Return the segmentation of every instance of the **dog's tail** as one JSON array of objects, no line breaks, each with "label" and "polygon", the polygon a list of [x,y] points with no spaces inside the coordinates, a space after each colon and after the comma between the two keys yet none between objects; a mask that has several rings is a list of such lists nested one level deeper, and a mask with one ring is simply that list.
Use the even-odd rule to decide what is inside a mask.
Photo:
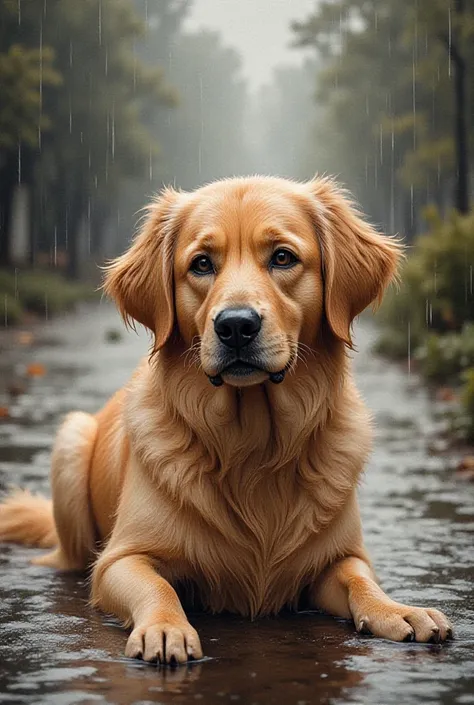
[{"label": "dog's tail", "polygon": [[34,495],[24,490],[15,490],[0,503],[0,541],[10,542],[34,547],[47,548],[55,547],[58,543],[58,539],[53,514],[52,501],[40,495]]}]

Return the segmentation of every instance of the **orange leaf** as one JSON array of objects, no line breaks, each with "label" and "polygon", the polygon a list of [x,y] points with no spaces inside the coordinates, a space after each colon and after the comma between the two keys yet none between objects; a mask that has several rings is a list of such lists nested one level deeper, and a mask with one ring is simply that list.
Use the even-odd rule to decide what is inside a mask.
[{"label": "orange leaf", "polygon": [[45,375],[46,371],[45,367],[41,364],[37,363],[32,363],[27,366],[27,367],[26,371],[28,376],[33,377],[41,377]]},{"label": "orange leaf", "polygon": [[17,335],[17,340],[19,344],[24,345],[31,345],[34,339],[34,337],[32,333],[28,331],[20,331]]}]

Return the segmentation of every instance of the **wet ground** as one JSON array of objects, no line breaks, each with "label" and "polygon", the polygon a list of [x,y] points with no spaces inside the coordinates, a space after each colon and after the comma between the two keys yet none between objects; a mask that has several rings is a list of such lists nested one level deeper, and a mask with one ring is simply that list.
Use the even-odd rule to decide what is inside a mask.
[{"label": "wet ground", "polygon": [[[315,703],[369,703],[375,705],[434,703],[467,705],[474,702],[474,487],[455,479],[452,467],[455,458],[434,456],[428,450],[441,431],[432,414],[433,407],[422,387],[402,370],[375,359],[369,352],[374,331],[365,323],[356,331],[359,348],[355,366],[360,387],[378,422],[376,448],[360,493],[366,538],[383,585],[394,599],[442,609],[454,620],[457,640],[445,646],[400,644],[355,635],[352,625],[313,613],[249,622],[243,619],[192,615],[190,620],[198,628],[208,660],[175,670],[158,668],[124,659],[125,632],[88,607],[86,581],[29,565],[33,550],[0,545],[0,703],[71,705],[75,703],[169,703],[309,705]],[[10,418],[0,419],[0,488],[12,483],[48,493],[49,453],[53,434],[61,415],[73,408],[94,411],[125,380],[147,346],[147,338],[126,333],[120,342],[107,342],[110,330],[122,328],[111,308],[104,306],[40,327],[33,342],[13,334],[0,341],[0,387],[23,393],[8,403]],[[37,376],[24,385],[25,364],[35,363]]]}]

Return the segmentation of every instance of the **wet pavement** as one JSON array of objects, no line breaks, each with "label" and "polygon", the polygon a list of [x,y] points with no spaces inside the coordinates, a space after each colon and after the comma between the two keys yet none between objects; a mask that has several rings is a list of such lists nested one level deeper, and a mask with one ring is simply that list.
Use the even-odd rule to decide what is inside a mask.
[{"label": "wet pavement", "polygon": [[[377,420],[376,447],[360,492],[366,540],[384,588],[397,600],[443,609],[455,624],[456,641],[443,646],[394,643],[355,635],[352,625],[313,613],[284,616],[252,622],[237,618],[190,615],[200,633],[207,660],[174,670],[158,668],[123,658],[126,636],[118,625],[87,606],[87,581],[29,565],[29,559],[40,552],[12,546],[0,545],[0,703],[71,705],[75,703],[145,704],[189,703],[263,705],[309,705],[315,703],[368,703],[375,705],[432,703],[474,705],[474,486],[456,479],[452,470],[455,457],[431,455],[429,448],[440,433],[440,423],[432,416],[433,404],[412,375],[369,354],[374,331],[366,322],[356,330],[359,349],[355,364],[359,385]],[[73,408],[95,411],[115,389],[125,382],[147,345],[147,337],[125,332],[121,341],[107,342],[109,331],[122,328],[114,310],[104,304],[39,328],[34,343],[18,346],[13,333],[0,340],[0,396],[7,385],[11,391],[27,391],[12,400],[0,397],[0,407],[7,403],[11,416],[0,420],[0,489],[13,484],[48,493],[49,456],[52,438],[61,416]],[[25,365],[34,362],[38,376],[21,389]]]}]

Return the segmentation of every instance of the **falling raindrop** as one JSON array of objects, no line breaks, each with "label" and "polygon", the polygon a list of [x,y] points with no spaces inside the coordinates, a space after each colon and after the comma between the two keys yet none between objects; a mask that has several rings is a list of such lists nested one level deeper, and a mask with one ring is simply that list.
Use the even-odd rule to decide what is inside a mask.
[{"label": "falling raindrop", "polygon": [[153,166],[152,153],[152,149],[150,146],[149,155],[149,181],[152,182],[153,178]]},{"label": "falling raindrop", "polygon": [[408,351],[407,349],[408,357],[408,374],[410,377],[411,373],[411,324],[412,323],[408,322]]},{"label": "falling raindrop", "polygon": [[383,165],[383,128],[381,123],[379,126],[379,146],[380,164]]},{"label": "falling raindrop", "polygon": [[115,159],[115,101],[113,101],[112,108],[112,114],[111,135],[111,147],[112,161],[116,160]]},{"label": "falling raindrop", "polygon": [[57,266],[57,226],[55,226],[54,229],[54,246],[53,263],[56,268]]},{"label": "falling raindrop", "polygon": [[201,126],[200,139],[199,143],[198,164],[199,174],[203,173],[202,172],[202,150],[204,131],[203,106],[203,85],[202,76],[200,73],[199,77],[200,93],[200,104]]},{"label": "falling raindrop", "polygon": [[72,67],[73,63],[73,45],[72,41],[70,41],[69,46],[69,66]]},{"label": "falling raindrop", "polygon": [[410,186],[410,213],[411,225],[413,228],[414,220],[414,189],[413,182]]},{"label": "falling raindrop", "polygon": [[41,151],[42,144],[42,118],[43,96],[43,23],[41,19],[40,26],[40,35],[39,58],[40,63],[39,68],[39,109],[38,132],[38,146]]},{"label": "falling raindrop", "polygon": [[99,46],[103,45],[102,44],[102,0],[99,0],[98,11],[98,38]]},{"label": "falling raindrop", "polygon": [[448,8],[448,77],[451,78],[451,61],[452,41],[452,29],[451,10],[451,6],[449,3]]},{"label": "falling raindrop", "polygon": [[5,294],[4,297],[4,326],[7,327],[8,327],[8,303],[7,294]]},{"label": "falling raindrop", "polygon": [[393,119],[392,117],[391,130],[391,160],[390,183],[390,229],[393,233],[395,229],[395,171],[394,164],[395,152],[394,148],[395,144],[394,137],[394,130]]},{"label": "falling raindrop", "polygon": [[91,199],[89,195],[88,202],[87,218],[88,224],[88,255],[92,254],[91,253]]},{"label": "falling raindrop", "polygon": [[21,144],[21,140],[19,140],[18,143],[18,183],[21,184],[22,172],[22,159]]},{"label": "falling raindrop", "polygon": [[136,91],[137,79],[137,60],[136,47],[136,43],[134,40],[133,45],[133,82],[134,92]]},{"label": "falling raindrop", "polygon": [[472,265],[470,265],[469,270],[470,292],[471,297],[472,296],[473,290],[473,269]]},{"label": "falling raindrop", "polygon": [[46,292],[44,297],[45,303],[45,320],[48,321],[49,317],[48,298],[48,296]]},{"label": "falling raindrop", "polygon": [[17,299],[18,299],[19,294],[18,289],[18,270],[19,269],[15,268],[14,273],[14,298]]},{"label": "falling raindrop", "polygon": [[21,0],[18,0],[17,6],[18,10],[18,24],[20,27],[21,23]]},{"label": "falling raindrop", "polygon": [[416,150],[416,62],[415,49],[413,50],[412,67],[412,98],[413,120],[413,149]]},{"label": "falling raindrop", "polygon": [[426,325],[431,328],[432,322],[433,310],[431,301],[428,299],[426,299],[426,313],[425,311]]}]

